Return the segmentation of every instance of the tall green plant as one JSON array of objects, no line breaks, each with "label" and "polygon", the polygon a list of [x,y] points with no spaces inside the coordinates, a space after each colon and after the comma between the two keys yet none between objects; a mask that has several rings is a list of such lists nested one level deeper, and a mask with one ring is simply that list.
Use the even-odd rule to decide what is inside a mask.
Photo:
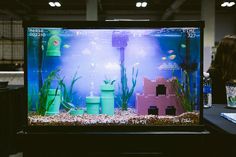
[{"label": "tall green plant", "polygon": [[[34,85],[31,85],[30,88],[31,88],[31,92],[28,93],[28,111],[32,111],[33,105],[34,100],[35,102],[34,98],[36,94],[37,95],[36,89],[35,89]],[[37,106],[37,101],[36,104]]]},{"label": "tall green plant", "polygon": [[185,111],[193,111],[195,103],[195,96],[193,95],[191,95],[190,90],[190,85],[189,76],[187,72],[185,70],[184,72],[186,76],[186,86],[182,85],[177,78],[172,80],[172,86],[175,91],[175,92],[177,96],[180,101],[181,104]]},{"label": "tall green plant", "polygon": [[69,87],[69,89],[67,89],[66,84],[64,82],[64,78],[60,79],[59,84],[59,85],[63,91],[63,94],[61,98],[62,99],[62,103],[63,107],[67,110],[70,110],[72,108],[77,108],[72,104],[73,98],[73,89],[74,85],[78,79],[79,80],[81,77],[82,76],[77,76],[77,72],[76,72],[73,77],[71,83]]},{"label": "tall green plant", "polygon": [[126,68],[122,65],[121,65],[123,76],[121,79],[121,85],[122,83],[121,91],[121,95],[119,99],[121,108],[123,109],[121,110],[127,110],[128,104],[128,102],[132,95],[134,91],[136,84],[138,73],[138,68],[136,71],[133,66],[132,71],[132,85],[131,90],[128,86],[128,82],[127,84],[128,81],[126,72]]},{"label": "tall green plant", "polygon": [[33,100],[33,94],[31,93],[32,94],[28,94],[28,111],[31,111],[32,110]]},{"label": "tall green plant", "polygon": [[59,86],[57,86],[54,98],[47,103],[48,96],[50,87],[51,87],[52,81],[56,79],[59,79],[58,71],[59,73],[60,69],[59,69],[57,69],[51,72],[50,73],[43,83],[43,85],[41,89],[40,88],[39,97],[39,107],[37,104],[37,113],[41,115],[45,115],[46,111],[47,111],[54,101],[58,91]]}]

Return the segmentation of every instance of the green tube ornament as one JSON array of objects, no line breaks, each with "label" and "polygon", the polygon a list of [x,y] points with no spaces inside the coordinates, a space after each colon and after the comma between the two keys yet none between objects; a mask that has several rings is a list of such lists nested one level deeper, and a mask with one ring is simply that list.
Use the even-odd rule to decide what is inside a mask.
[{"label": "green tube ornament", "polygon": [[100,97],[94,96],[90,96],[86,97],[86,104],[87,110],[87,114],[98,115],[99,113],[100,101]]},{"label": "green tube ornament", "polygon": [[60,94],[61,96],[61,92],[60,90],[56,91],[56,89],[49,89],[47,100],[46,111],[45,115],[54,115],[59,114],[60,105],[61,103]]},{"label": "green tube ornament", "polygon": [[51,32],[49,33],[53,35],[49,38],[47,47],[46,56],[61,56],[61,50],[60,52],[61,43],[61,39],[58,35],[60,31],[58,30],[51,30],[53,31],[49,31]]},{"label": "green tube ornament", "polygon": [[112,85],[110,84],[102,84],[100,88],[101,90],[101,113],[104,114],[110,115],[110,116],[114,115],[114,91],[115,89],[113,83]]}]

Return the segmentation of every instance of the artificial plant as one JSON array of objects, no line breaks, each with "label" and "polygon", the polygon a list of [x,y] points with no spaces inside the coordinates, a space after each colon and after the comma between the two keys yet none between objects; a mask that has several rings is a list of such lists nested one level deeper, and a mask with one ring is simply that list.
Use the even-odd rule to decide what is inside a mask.
[{"label": "artificial plant", "polygon": [[28,94],[28,111],[31,111],[32,110],[33,100],[33,94],[31,93],[32,94]]},{"label": "artificial plant", "polygon": [[190,92],[190,85],[189,76],[187,72],[185,70],[184,72],[186,76],[186,86],[182,85],[177,78],[173,79],[172,82],[172,87],[174,88],[176,95],[180,101],[180,102],[182,106],[185,111],[189,111],[189,112],[193,111],[195,103],[195,96],[191,95]]},{"label": "artificial plant", "polygon": [[105,84],[113,85],[116,80],[114,80],[108,79],[106,76],[106,79],[104,81]]},{"label": "artificial plant", "polygon": [[39,95],[39,105],[40,106],[36,105],[37,113],[41,115],[45,115],[46,112],[50,107],[54,101],[58,91],[59,87],[60,86],[57,86],[54,98],[47,103],[48,96],[49,94],[49,90],[51,86],[53,80],[58,79],[59,79],[59,77],[58,73],[60,70],[61,69],[57,69],[51,72],[50,73],[43,83],[43,85],[40,90]]},{"label": "artificial plant", "polygon": [[[32,88],[31,92],[28,93],[28,111],[31,111],[33,107],[33,103],[35,95],[37,95],[37,94],[36,90],[34,86],[30,86],[32,87],[31,90]],[[38,102],[36,102],[36,109],[38,105]]]},{"label": "artificial plant", "polygon": [[59,85],[63,91],[63,94],[61,98],[62,102],[61,100],[63,106],[66,110],[75,109],[77,108],[72,104],[73,98],[73,89],[74,85],[76,82],[77,81],[81,78],[81,76],[77,76],[77,72],[76,71],[73,77],[70,85],[69,90],[67,88],[65,83],[64,82],[64,78],[65,78],[64,76],[61,80],[60,78]]},{"label": "artificial plant", "polygon": [[128,81],[126,72],[126,68],[122,65],[121,66],[122,73],[121,80],[121,94],[120,92],[121,96],[119,98],[120,105],[122,109],[123,110],[127,110],[128,104],[128,102],[134,91],[136,84],[138,73],[138,68],[136,71],[133,66],[132,71],[132,83],[131,90],[128,86],[128,82],[127,84]]}]

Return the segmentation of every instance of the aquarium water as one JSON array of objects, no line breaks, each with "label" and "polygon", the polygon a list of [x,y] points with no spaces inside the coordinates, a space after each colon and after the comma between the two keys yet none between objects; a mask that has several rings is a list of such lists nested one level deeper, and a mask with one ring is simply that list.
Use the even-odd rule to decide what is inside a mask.
[{"label": "aquarium water", "polygon": [[194,27],[174,27],[150,29],[149,28],[131,29],[128,28],[88,29],[51,28],[49,27],[27,27],[27,75],[28,117],[30,125],[100,125],[193,125],[199,123],[200,98],[200,39],[200,28]]}]

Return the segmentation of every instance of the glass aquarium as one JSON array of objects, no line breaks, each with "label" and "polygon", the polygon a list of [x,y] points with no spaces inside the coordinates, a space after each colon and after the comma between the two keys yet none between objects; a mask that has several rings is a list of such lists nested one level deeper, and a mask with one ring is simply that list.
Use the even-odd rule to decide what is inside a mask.
[{"label": "glass aquarium", "polygon": [[27,114],[28,126],[106,126],[192,126],[201,124],[202,108],[201,89],[202,58],[202,22],[193,22],[85,22],[63,23],[58,24],[56,22],[25,24],[25,35],[26,39],[25,48],[26,53],[25,58],[26,63],[25,82],[27,89],[27,102],[28,110]]}]

